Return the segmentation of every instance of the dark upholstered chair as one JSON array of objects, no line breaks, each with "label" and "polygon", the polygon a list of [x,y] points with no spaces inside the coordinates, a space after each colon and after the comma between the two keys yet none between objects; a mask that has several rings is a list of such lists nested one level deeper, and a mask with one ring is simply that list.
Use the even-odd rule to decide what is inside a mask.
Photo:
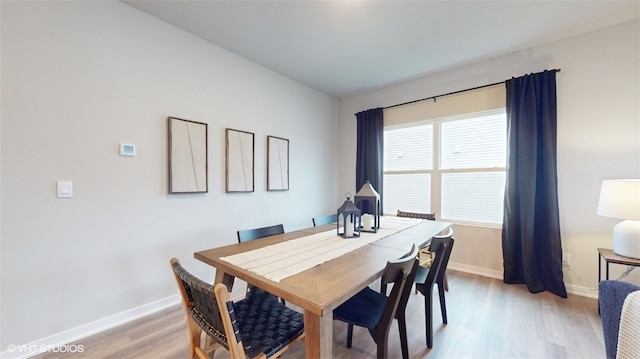
[{"label": "dark upholstered chair", "polygon": [[[334,319],[348,323],[347,336],[347,347],[351,348],[354,325],[367,328],[377,345],[377,358],[387,358],[388,344],[388,337],[391,325],[401,302],[406,306],[407,301],[401,298],[408,298],[413,282],[413,277],[418,266],[417,259],[418,249],[413,246],[409,254],[400,259],[388,261],[381,278],[382,288],[381,292],[377,292],[368,286],[334,310]],[[386,296],[386,285],[393,283],[390,294]],[[407,358],[403,348],[403,357]]]},{"label": "dark upholstered chair", "polygon": [[447,324],[447,317],[444,286],[444,276],[453,246],[454,240],[451,236],[445,237],[440,237],[436,236],[432,240],[430,248],[436,254],[430,268],[418,267],[415,278],[416,289],[424,296],[426,340],[427,347],[432,348],[433,344],[433,297],[432,293],[434,284],[438,283],[438,288],[442,318],[444,324]]},{"label": "dark upholstered chair", "polygon": [[[399,217],[415,218],[429,220],[436,220],[436,213],[428,213],[412,212],[397,210],[396,216]],[[429,247],[425,247],[420,249],[419,258],[419,265],[426,268],[430,267],[430,264],[433,259],[432,253],[430,252]],[[446,232],[438,235],[439,236],[444,236],[445,237],[453,235],[453,228],[449,228],[443,232]],[[444,289],[448,292],[448,279],[445,273],[444,278]],[[417,288],[416,291],[417,294]]]},{"label": "dark upholstered chair", "polygon": [[323,216],[319,217],[316,217],[312,218],[313,223],[314,227],[326,224],[333,223],[337,222],[337,214],[332,214],[330,215]]},{"label": "dark upholstered chair", "polygon": [[258,228],[243,230],[238,230],[237,233],[238,242],[240,243],[273,235],[280,234],[284,233],[284,226],[281,224],[266,227]]},{"label": "dark upholstered chair", "polygon": [[602,324],[606,355],[607,359],[615,359],[617,350],[621,314],[624,302],[628,295],[633,292],[640,290],[640,287],[627,282],[607,280],[599,282],[599,303],[600,315]]},{"label": "dark upholstered chair", "polygon": [[[284,228],[283,224],[279,224],[266,227],[257,228],[244,230],[238,230],[237,233],[238,243],[246,242],[270,236],[284,233]],[[252,289],[254,287],[248,284],[247,287],[247,295]],[[283,304],[286,302],[282,299]]]},{"label": "dark upholstered chair", "polygon": [[627,296],[624,302],[621,314],[619,331],[616,355],[618,359],[633,358],[640,358],[640,291],[634,291]]},{"label": "dark upholstered chair", "polygon": [[[230,294],[225,286],[219,283],[214,286],[195,277],[185,270],[176,258],[172,258],[170,262],[182,299],[188,325],[190,358],[208,359],[217,348],[223,347],[230,351],[230,357],[234,359],[278,357],[292,345],[305,337],[303,315],[280,303],[275,296],[258,289],[252,290],[248,297],[237,302],[231,301]],[[203,346],[201,335],[203,330],[207,337]]]}]

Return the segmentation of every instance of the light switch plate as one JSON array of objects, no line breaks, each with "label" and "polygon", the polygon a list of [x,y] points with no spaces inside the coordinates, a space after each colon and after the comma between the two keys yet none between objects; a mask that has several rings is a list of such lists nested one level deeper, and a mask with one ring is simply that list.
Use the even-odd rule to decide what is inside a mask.
[{"label": "light switch plate", "polygon": [[73,196],[73,182],[71,181],[57,181],[57,198],[72,198]]}]

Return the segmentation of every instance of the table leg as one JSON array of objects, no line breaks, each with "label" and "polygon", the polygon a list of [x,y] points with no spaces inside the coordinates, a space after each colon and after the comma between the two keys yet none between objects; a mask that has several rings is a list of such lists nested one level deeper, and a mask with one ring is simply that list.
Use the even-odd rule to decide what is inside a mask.
[{"label": "table leg", "polygon": [[[598,254],[598,287],[601,280],[601,268],[602,256],[599,252]],[[600,295],[598,291],[598,311],[598,315],[600,315]]]},{"label": "table leg", "polygon": [[599,252],[598,255],[598,284],[601,280],[601,264],[602,258]]},{"label": "table leg", "polygon": [[231,292],[232,291],[235,277],[232,276],[224,272],[219,269],[216,269],[215,282],[213,283],[223,283],[227,287],[229,292]]},{"label": "table leg", "polygon": [[332,358],[333,330],[333,313],[330,311],[323,316],[319,316],[306,310],[304,314],[305,342],[305,357],[313,359],[327,359]]}]

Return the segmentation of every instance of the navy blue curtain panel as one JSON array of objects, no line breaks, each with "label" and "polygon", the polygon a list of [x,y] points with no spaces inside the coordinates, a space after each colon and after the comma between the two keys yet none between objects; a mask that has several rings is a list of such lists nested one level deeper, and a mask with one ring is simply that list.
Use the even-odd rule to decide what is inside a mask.
[{"label": "navy blue curtain panel", "polygon": [[[376,108],[360,112],[355,115],[357,120],[357,142],[356,165],[356,193],[368,179],[374,188],[380,195],[380,204],[382,207],[383,199],[383,168],[384,146],[384,133],[383,108]],[[375,209],[367,201],[363,201],[363,207],[360,209],[365,213],[374,213]]]},{"label": "navy blue curtain panel", "polygon": [[556,75],[557,70],[549,70],[540,73],[532,74],[506,81],[507,134],[508,138],[506,178],[502,240],[504,267],[504,283],[525,284],[531,293],[548,291],[564,298],[568,297],[563,280],[562,255],[557,188],[557,158],[556,154],[557,132]]}]

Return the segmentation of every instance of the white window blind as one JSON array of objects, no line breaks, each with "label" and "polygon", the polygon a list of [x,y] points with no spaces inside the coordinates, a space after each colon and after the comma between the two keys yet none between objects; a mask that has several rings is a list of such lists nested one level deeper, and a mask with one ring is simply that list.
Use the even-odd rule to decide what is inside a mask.
[{"label": "white window blind", "polygon": [[388,172],[393,171],[422,170],[429,170],[433,168],[433,124],[419,126],[393,129],[385,131],[384,142],[384,170]]},{"label": "white window blind", "polygon": [[396,128],[385,130],[384,143],[384,188],[383,213],[390,214],[395,214],[398,209],[417,212],[430,212],[431,206],[431,172],[433,168],[433,124],[423,124],[416,126]]},{"label": "white window blind", "polygon": [[478,172],[456,173],[443,173],[441,185],[441,217],[444,218],[466,222],[487,223],[498,224],[502,223],[503,213],[503,197],[505,181],[505,174],[502,170],[501,172]]},{"label": "white window blind", "polygon": [[398,209],[405,211],[427,213],[431,213],[431,173],[401,173],[399,174],[384,174],[384,190],[383,213],[391,214],[395,214]]},{"label": "white window blind", "polygon": [[497,225],[502,223],[506,157],[506,115],[503,109],[433,120],[427,122],[404,124],[400,128],[392,127],[385,128],[384,187],[383,213],[388,214],[395,214],[398,209],[419,212],[436,212],[438,218],[451,221]]},{"label": "white window blind", "polygon": [[442,122],[441,137],[441,169],[485,168],[500,167],[504,168],[506,163],[506,119],[504,113],[483,116],[453,121]]}]

